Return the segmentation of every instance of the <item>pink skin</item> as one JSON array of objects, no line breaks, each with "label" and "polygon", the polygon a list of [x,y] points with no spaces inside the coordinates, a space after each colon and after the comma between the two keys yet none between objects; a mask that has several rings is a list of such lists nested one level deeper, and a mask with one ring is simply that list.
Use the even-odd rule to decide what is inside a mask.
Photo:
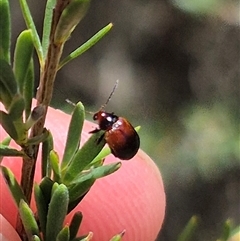
[{"label": "pink skin", "polygon": [[[66,223],[69,223],[74,212],[80,210],[83,214],[83,221],[81,225],[79,234],[86,234],[90,231],[94,233],[92,241],[106,241],[116,234],[126,229],[123,241],[154,241],[162,225],[165,212],[165,194],[161,175],[158,169],[152,160],[140,149],[136,156],[132,159],[128,161],[122,161],[122,168],[113,174],[98,180],[80,204],[70,213],[66,219]],[[51,130],[55,142],[54,146],[59,155],[62,157],[70,116],[58,110],[49,108],[46,124],[46,127]],[[12,224],[14,228],[16,223],[17,210],[1,174],[0,175],[0,212],[8,221],[11,225],[1,222],[1,215],[0,218],[0,233],[10,229]],[[19,181],[21,170],[21,158],[4,158],[2,165],[9,167],[14,173]],[[87,140],[89,136],[88,132],[96,128],[96,125],[87,121],[84,124],[82,139],[83,142]],[[37,183],[40,179],[40,162],[38,159],[35,180]],[[119,162],[119,160],[112,155],[106,158],[105,163]],[[2,128],[0,128],[0,140],[2,140],[6,135]],[[20,240],[16,237],[7,238],[12,241]],[[31,205],[34,211],[36,210],[34,200]],[[10,145],[16,147],[15,142]]]}]

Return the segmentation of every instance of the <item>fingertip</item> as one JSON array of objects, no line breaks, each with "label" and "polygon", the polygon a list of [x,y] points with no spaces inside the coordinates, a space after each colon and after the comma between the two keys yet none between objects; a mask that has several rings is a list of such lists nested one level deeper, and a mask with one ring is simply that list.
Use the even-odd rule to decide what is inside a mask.
[{"label": "fingertip", "polygon": [[5,241],[21,241],[21,240],[19,236],[11,224],[0,214],[0,240]]}]

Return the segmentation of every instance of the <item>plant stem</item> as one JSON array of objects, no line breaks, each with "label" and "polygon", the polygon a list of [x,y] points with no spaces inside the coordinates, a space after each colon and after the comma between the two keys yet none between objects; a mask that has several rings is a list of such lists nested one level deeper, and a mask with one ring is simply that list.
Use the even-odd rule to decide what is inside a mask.
[{"label": "plant stem", "polygon": [[[50,41],[47,55],[43,70],[40,74],[40,82],[39,87],[37,93],[37,106],[42,105],[46,107],[45,112],[43,116],[33,127],[31,132],[30,137],[33,137],[41,134],[43,130],[48,107],[50,103],[52,96],[54,84],[59,62],[61,56],[64,43],[56,44],[54,41],[54,36],[56,27],[62,12],[68,3],[68,1],[62,0],[58,0],[55,7],[53,14],[51,30],[50,37]],[[37,157],[38,155],[39,145],[32,146],[23,147],[24,151],[28,157],[24,158],[23,159],[21,183],[22,188],[27,200],[30,204],[31,199],[35,169]],[[28,240],[24,233],[22,225],[18,215],[17,226],[17,230],[23,240]]]}]

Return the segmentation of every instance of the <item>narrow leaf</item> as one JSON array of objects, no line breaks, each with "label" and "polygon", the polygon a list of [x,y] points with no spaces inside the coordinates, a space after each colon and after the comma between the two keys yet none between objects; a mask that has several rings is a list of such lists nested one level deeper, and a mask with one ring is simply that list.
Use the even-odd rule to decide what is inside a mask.
[{"label": "narrow leaf", "polygon": [[31,58],[25,79],[24,84],[25,82],[23,89],[23,95],[25,102],[25,119],[27,120],[30,115],[31,111],[32,104],[32,100],[34,95],[34,65],[33,58]]},{"label": "narrow leaf", "polygon": [[29,240],[32,240],[32,237],[35,235],[40,236],[39,232],[38,225],[34,217],[34,215],[31,209],[28,205],[24,200],[21,200],[19,206],[19,213],[24,227]]},{"label": "narrow leaf", "polygon": [[19,184],[18,183],[14,175],[10,169],[6,167],[2,166],[0,167],[4,178],[10,190],[16,204],[18,206],[21,200],[26,200],[26,199]]},{"label": "narrow leaf", "polygon": [[48,213],[47,217],[46,234],[46,241],[51,241],[56,240],[57,234],[61,231],[65,217],[67,213],[68,202],[69,200],[68,191],[66,186],[62,184],[60,184],[55,190],[52,195],[51,201],[50,201]]},{"label": "narrow leaf", "polygon": [[45,129],[44,129],[42,133],[40,135],[32,137],[33,138],[29,138],[25,144],[26,145],[35,145],[39,144],[47,139],[49,135],[49,131]]},{"label": "narrow leaf", "polygon": [[88,241],[92,240],[93,236],[93,232],[89,232],[88,235],[84,235],[80,237],[77,237],[71,240],[72,241]]},{"label": "narrow leaf", "polygon": [[227,241],[229,238],[231,234],[232,224],[231,220],[227,220],[224,224],[222,234],[220,240],[223,241]]},{"label": "narrow leaf", "polygon": [[33,235],[31,241],[41,241],[40,237],[36,235]]},{"label": "narrow leaf", "polygon": [[124,236],[124,235],[126,231],[127,230],[123,230],[122,232],[118,234],[113,237],[112,237],[110,241],[121,241],[123,236]]},{"label": "narrow leaf", "polygon": [[54,176],[53,180],[57,182],[60,182],[61,180],[61,176],[59,162],[59,157],[57,153],[53,150],[49,152],[51,153],[50,154],[49,159],[51,167],[53,171]]},{"label": "narrow leaf", "polygon": [[[63,182],[66,183],[70,183],[88,164],[92,162],[92,161],[98,154],[101,151],[105,144],[105,142],[104,138],[102,138],[103,133],[104,135],[104,131],[99,131],[91,136],[87,142],[85,143],[81,149],[77,151],[68,167],[67,168],[66,172],[63,178]],[[101,140],[100,142],[98,141]]]},{"label": "narrow leaf", "polygon": [[49,154],[52,149],[53,151],[53,138],[51,133],[49,131],[49,135],[48,137],[44,142],[43,140],[42,147],[42,163],[41,161],[42,169],[42,178],[44,178],[46,176],[50,177],[51,171],[51,169],[49,165]]},{"label": "narrow leaf", "polygon": [[8,136],[0,142],[2,143],[0,144],[8,146],[10,144],[11,140],[12,139]]},{"label": "narrow leaf", "polygon": [[73,31],[75,27],[85,15],[89,6],[90,0],[72,0],[66,7],[63,11],[60,18],[56,28],[54,39],[55,44],[59,44],[63,43],[68,40],[69,37],[72,31]]},{"label": "narrow leaf", "polygon": [[113,163],[90,169],[85,171],[80,175],[76,176],[76,177],[72,182],[71,184],[79,183],[89,179],[98,179],[111,174],[118,170],[121,166],[121,162],[116,162],[118,163]]},{"label": "narrow leaf", "polygon": [[232,230],[230,236],[229,240],[227,241],[238,241],[240,237],[240,226],[238,226]]},{"label": "narrow leaf", "polygon": [[31,29],[32,33],[33,42],[38,56],[41,68],[43,67],[43,53],[41,44],[40,39],[35,26],[31,13],[26,0],[19,0],[23,16],[25,20],[25,22],[28,28]]},{"label": "narrow leaf", "polygon": [[[54,182],[52,187],[51,194],[51,199],[52,198],[53,193],[57,190],[60,184],[56,182]],[[51,200],[50,198],[50,202]]]},{"label": "narrow leaf", "polygon": [[177,241],[190,241],[192,240],[195,233],[196,227],[197,229],[198,221],[196,216],[193,216],[189,221],[182,232],[181,233],[177,239]]},{"label": "narrow leaf", "polygon": [[11,106],[9,107],[9,111],[8,111],[10,118],[14,121],[20,119],[22,120],[24,108],[25,108],[25,102],[22,96],[17,94],[17,96],[16,94],[12,100]]},{"label": "narrow leaf", "polygon": [[32,58],[33,50],[33,45],[32,34],[31,30],[25,30],[20,33],[20,34],[17,39],[14,55],[14,67],[13,67],[16,79],[18,83],[19,90],[22,95],[23,93],[23,89],[25,85],[25,81],[27,72],[26,70],[28,70],[30,62]]},{"label": "narrow leaf", "polygon": [[43,194],[42,190],[38,184],[35,184],[34,187],[34,195],[36,203],[38,216],[40,225],[41,231],[43,234],[44,239],[45,241],[46,233],[46,225],[47,221],[48,205],[50,198],[46,200],[44,193]]},{"label": "narrow leaf", "polygon": [[13,122],[8,114],[3,111],[0,111],[0,123],[2,126],[12,139],[17,140],[18,138],[18,134],[16,129],[13,123]]},{"label": "narrow leaf", "polygon": [[51,199],[51,195],[54,183],[49,177],[44,177],[41,182],[39,186],[43,194],[45,200],[48,206],[48,203],[49,205]]},{"label": "narrow leaf", "polygon": [[82,221],[83,216],[82,213],[78,211],[79,212],[74,213],[74,215],[69,226],[70,234],[70,240],[74,239],[76,236],[78,232],[80,225]]},{"label": "narrow leaf", "polygon": [[70,235],[69,228],[70,227],[66,226],[58,233],[56,240],[57,241],[69,241],[70,239]]},{"label": "narrow leaf", "polygon": [[0,145],[0,156],[19,156],[23,157],[25,155],[24,152],[17,150],[13,148],[11,148],[5,145],[1,144]]},{"label": "narrow leaf", "polygon": [[101,151],[94,159],[90,164],[91,165],[95,165],[95,163],[99,163],[98,162],[106,157],[111,154],[111,150],[110,150],[109,146],[105,146]]},{"label": "narrow leaf", "polygon": [[94,183],[96,179],[103,177],[112,173],[119,169],[121,165],[120,161],[119,163],[114,163],[96,168],[86,171],[86,174],[83,174],[79,177],[74,180],[68,188],[69,192],[69,197],[70,201],[69,204],[68,211],[70,211],[78,205],[78,204],[82,199],[86,193],[90,190],[91,187]]},{"label": "narrow leaf", "polygon": [[[0,56],[3,56],[0,58],[3,58],[9,65],[10,63],[10,38],[11,30],[10,21],[10,17],[9,0],[1,0],[0,3],[0,14],[1,18],[0,25]],[[0,64],[1,68],[3,67]]]},{"label": "narrow leaf", "polygon": [[43,54],[44,60],[46,57],[46,55],[48,50],[50,35],[51,26],[52,22],[53,10],[55,6],[56,2],[56,0],[48,0],[46,4],[44,19],[43,30],[42,42]]},{"label": "narrow leaf", "polygon": [[90,189],[93,184],[94,184],[95,180],[96,179],[89,179],[85,180],[76,184],[72,185],[69,188],[68,186],[69,194],[69,200],[68,213],[72,211],[79,203]]},{"label": "narrow leaf", "polygon": [[[0,102],[2,102],[5,107],[5,109],[9,109],[7,108],[11,105],[13,94],[12,96],[12,92],[11,94],[6,87],[6,86],[3,85],[5,84],[0,81]],[[1,68],[0,70],[0,75],[1,73]]]},{"label": "narrow leaf", "polygon": [[4,105],[7,111],[11,104],[11,100],[6,99],[3,97],[11,95],[9,96],[13,97],[16,93],[17,95],[17,84],[11,67],[5,60],[1,59],[0,60],[0,67],[1,65],[0,72],[0,88],[1,86],[0,93],[0,100]]},{"label": "narrow leaf", "polygon": [[85,112],[84,107],[81,102],[77,103],[74,109],[69,127],[68,132],[65,148],[63,157],[61,165],[61,169],[64,170],[64,169],[68,164],[69,163],[76,152],[79,146],[79,144],[81,136],[82,129],[85,117]]},{"label": "narrow leaf", "polygon": [[[0,144],[6,147],[8,147],[10,143],[11,139],[10,135],[9,137],[8,135],[3,141],[2,140]],[[0,165],[4,156],[0,155]]]},{"label": "narrow leaf", "polygon": [[110,31],[114,24],[110,23],[102,29],[93,36],[86,42],[74,51],[64,59],[60,62],[58,69],[58,70],[60,69],[66,64],[72,60],[76,58],[85,52],[93,46],[99,41]]}]

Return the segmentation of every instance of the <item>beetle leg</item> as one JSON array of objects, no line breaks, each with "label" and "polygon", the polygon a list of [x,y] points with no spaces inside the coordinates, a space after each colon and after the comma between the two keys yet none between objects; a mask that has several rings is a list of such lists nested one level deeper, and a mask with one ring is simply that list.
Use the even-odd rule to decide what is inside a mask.
[{"label": "beetle leg", "polygon": [[89,132],[91,134],[96,133],[100,131],[101,130],[97,128]]},{"label": "beetle leg", "polygon": [[98,144],[103,140],[105,133],[103,133],[99,138],[97,141],[97,145]]}]

